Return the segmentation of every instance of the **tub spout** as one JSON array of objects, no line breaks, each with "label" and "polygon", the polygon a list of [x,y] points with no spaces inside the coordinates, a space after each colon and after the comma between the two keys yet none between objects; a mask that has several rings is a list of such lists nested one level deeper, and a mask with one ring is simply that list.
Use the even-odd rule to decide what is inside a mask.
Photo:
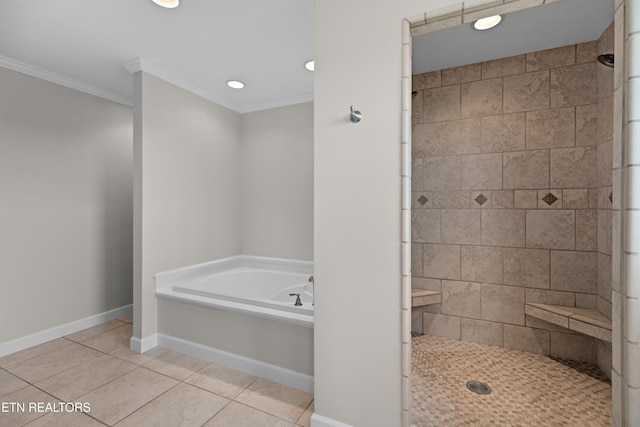
[{"label": "tub spout", "polygon": [[296,296],[296,300],[294,305],[297,306],[302,306],[302,303],[300,299],[300,294],[298,293],[299,294],[294,293],[290,293],[289,296]]},{"label": "tub spout", "polygon": [[314,276],[312,275],[308,278],[308,282],[311,283],[312,287],[312,306],[316,305],[315,304],[315,297],[314,280]]}]

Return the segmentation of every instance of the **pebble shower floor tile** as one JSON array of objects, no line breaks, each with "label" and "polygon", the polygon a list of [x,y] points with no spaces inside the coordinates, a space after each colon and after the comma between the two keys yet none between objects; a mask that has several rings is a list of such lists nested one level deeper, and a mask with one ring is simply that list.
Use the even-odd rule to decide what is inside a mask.
[{"label": "pebble shower floor tile", "polygon": [[[577,363],[571,366],[541,355],[424,335],[412,338],[412,423],[418,427],[447,426],[556,426],[603,427],[612,425],[611,394],[611,384],[595,369],[575,369]],[[466,389],[467,381],[480,381],[488,384],[492,390],[491,394],[481,396]]]}]

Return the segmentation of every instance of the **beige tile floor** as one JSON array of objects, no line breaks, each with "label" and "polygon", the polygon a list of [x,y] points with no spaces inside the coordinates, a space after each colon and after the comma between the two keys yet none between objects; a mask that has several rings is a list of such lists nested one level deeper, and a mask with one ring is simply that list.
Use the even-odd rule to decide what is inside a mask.
[{"label": "beige tile floor", "polygon": [[[196,426],[219,427],[308,427],[313,410],[313,395],[166,349],[157,348],[143,354],[129,351],[129,340],[132,334],[131,318],[121,318],[0,358],[0,404],[25,403],[25,411],[21,411],[16,405],[0,407],[0,426],[6,427],[31,426],[89,427],[96,426]],[[28,402],[56,402],[90,403],[90,412],[53,412],[29,411]]]},{"label": "beige tile floor", "polygon": [[[597,368],[586,369],[580,364],[561,363],[541,355],[424,335],[412,338],[412,421],[417,427],[446,426],[517,426],[548,427],[552,426],[603,427],[612,425],[611,387]],[[479,381],[487,383],[492,389],[491,395],[480,395],[467,390],[466,381]]]}]

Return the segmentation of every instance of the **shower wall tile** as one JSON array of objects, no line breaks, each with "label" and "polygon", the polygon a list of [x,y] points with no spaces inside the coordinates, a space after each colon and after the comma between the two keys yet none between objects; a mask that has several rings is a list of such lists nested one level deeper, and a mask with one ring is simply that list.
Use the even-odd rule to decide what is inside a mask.
[{"label": "shower wall tile", "polygon": [[412,160],[412,171],[411,180],[412,192],[423,191],[424,189],[424,158],[417,158]]},{"label": "shower wall tile", "polygon": [[470,200],[471,208],[476,209],[492,209],[492,191],[482,190],[484,191],[476,191],[470,191]]},{"label": "shower wall tile", "polygon": [[441,87],[424,90],[424,102],[427,107],[423,110],[425,123],[439,121],[460,119],[460,85],[453,86]]},{"label": "shower wall tile", "polygon": [[484,80],[467,83],[461,85],[461,118],[487,116],[492,116],[502,113],[502,90],[503,86],[501,77],[494,79]]},{"label": "shower wall tile", "polygon": [[502,190],[500,191],[492,191],[492,208],[496,209],[497,208],[501,208],[510,209],[514,208],[514,190]]},{"label": "shower wall tile", "polygon": [[611,181],[607,181],[607,139],[600,139],[609,133],[599,123],[607,113],[607,106],[601,105],[607,94],[598,93],[600,70],[595,61],[596,43],[591,42],[413,76],[414,104],[413,124],[412,253],[413,287],[442,291],[442,303],[420,308],[413,317],[413,327],[425,333],[549,354],[551,350],[551,332],[564,334],[556,337],[555,352],[568,352],[558,343],[566,336],[576,335],[565,329],[526,315],[524,301],[605,309],[611,304],[597,294],[609,293],[606,280],[606,237],[598,242],[598,233],[604,235],[607,222],[605,210],[611,209]]},{"label": "shower wall tile", "polygon": [[597,144],[597,123],[598,113],[597,104],[591,104],[589,105],[581,105],[576,107],[575,116],[576,114],[576,146],[591,146]]},{"label": "shower wall tile", "polygon": [[496,153],[494,154],[481,154],[461,156],[461,188],[470,190],[477,189],[502,189],[502,153]]},{"label": "shower wall tile", "polygon": [[559,108],[536,111],[531,111],[526,113],[526,147],[528,150],[537,149],[570,147],[575,146],[575,108],[571,107]]},{"label": "shower wall tile", "polygon": [[612,254],[612,211],[609,209],[604,209],[597,212],[597,249],[599,253],[610,255]]},{"label": "shower wall tile", "polygon": [[496,246],[525,247],[525,210],[517,210],[507,209],[501,210],[493,209],[491,210],[482,211],[481,216],[481,240],[483,245]]},{"label": "shower wall tile", "polygon": [[526,189],[549,188],[549,150],[533,150],[529,151],[507,152],[503,153],[503,189]]},{"label": "shower wall tile", "polygon": [[424,181],[424,190],[430,191],[445,190],[459,190],[461,179],[461,160],[459,156],[448,156],[446,157],[429,157],[424,159],[424,169],[423,173]]},{"label": "shower wall tile", "polygon": [[525,289],[516,287],[488,284],[482,283],[481,288],[482,319],[492,321],[511,324],[521,325],[525,324],[524,308],[525,296]]},{"label": "shower wall tile", "polygon": [[423,312],[423,333],[426,334],[448,338],[458,340],[461,338],[461,325],[459,317]]},{"label": "shower wall tile", "polygon": [[504,260],[503,267],[503,283],[507,285],[519,286],[531,288],[537,288],[550,289],[550,255],[548,250],[534,249],[504,248],[503,253]]},{"label": "shower wall tile", "polygon": [[476,64],[471,64],[442,70],[442,84],[443,86],[479,80],[482,78],[482,68],[480,63]]},{"label": "shower wall tile", "polygon": [[423,247],[423,274],[425,277],[460,280],[460,246],[456,245],[425,244]]},{"label": "shower wall tile", "polygon": [[412,125],[420,124],[423,123],[423,107],[424,99],[422,91],[416,91],[416,95],[412,97],[412,111],[411,109],[412,117],[411,115],[412,121]]},{"label": "shower wall tile", "polygon": [[422,268],[423,257],[422,244],[412,242],[411,247],[411,270],[412,276],[423,276],[423,266]]},{"label": "shower wall tile", "polygon": [[590,188],[589,191],[589,208],[592,209],[597,209],[598,207],[599,189],[595,188]]},{"label": "shower wall tile", "polygon": [[612,209],[613,200],[612,187],[610,186],[606,186],[602,187],[597,187],[597,209]]},{"label": "shower wall tile", "polygon": [[538,72],[528,73],[509,76],[503,78],[503,113],[509,113],[537,110],[549,108],[550,90],[550,76],[548,71],[540,71]]},{"label": "shower wall tile", "polygon": [[597,285],[596,281],[597,277],[597,253],[593,252],[563,251],[554,251],[551,251],[551,289],[583,293],[596,293]]},{"label": "shower wall tile", "polygon": [[613,95],[612,95],[600,100],[597,105],[598,107],[598,141],[605,141],[611,139],[613,136]]},{"label": "shower wall tile", "polygon": [[576,305],[575,294],[571,292],[566,292],[532,289],[526,289],[526,302],[538,303],[573,307]]},{"label": "shower wall tile", "polygon": [[474,342],[486,345],[502,347],[503,345],[503,324],[470,319],[461,319],[461,340],[468,342]]},{"label": "shower wall tile", "polygon": [[441,279],[433,279],[429,278],[412,276],[411,288],[430,290],[441,292]]},{"label": "shower wall tile", "polygon": [[569,189],[565,188],[563,191],[563,208],[568,209],[589,209],[589,190],[585,188],[577,189]]},{"label": "shower wall tile", "polygon": [[514,190],[514,208],[528,209],[537,207],[537,190]]},{"label": "shower wall tile", "polygon": [[482,152],[481,143],[481,136],[482,122],[481,118],[472,118],[461,120],[442,122],[443,142],[448,154],[469,154]]},{"label": "shower wall tile", "polygon": [[592,363],[596,363],[596,339],[582,334],[569,334],[561,332],[550,331],[550,356],[565,359],[581,361]]},{"label": "shower wall tile", "polygon": [[610,303],[612,296],[612,282],[611,278],[612,264],[612,259],[610,255],[598,253],[597,256],[597,295]]},{"label": "shower wall tile", "polygon": [[577,293],[575,296],[576,302],[575,307],[594,309],[597,307],[597,296],[592,294],[584,294]]},{"label": "shower wall tile", "polygon": [[581,43],[576,46],[576,63],[579,64],[596,61],[598,53],[597,50],[597,41],[593,41],[591,42]]},{"label": "shower wall tile", "polygon": [[482,117],[482,130],[481,145],[486,152],[493,152],[516,151],[525,149],[525,113],[516,113],[512,114]]},{"label": "shower wall tile", "polygon": [[550,332],[545,330],[519,326],[509,325],[504,325],[504,347],[546,355],[550,354]]},{"label": "shower wall tile", "polygon": [[597,250],[598,234],[598,230],[597,226],[598,220],[598,213],[594,210],[576,210],[576,250],[581,251],[593,251]]},{"label": "shower wall tile", "polygon": [[597,147],[597,186],[612,186],[613,161],[612,157],[613,155],[613,141],[610,139],[601,143]]},{"label": "shower wall tile", "polygon": [[423,315],[422,311],[412,310],[411,315],[411,332],[414,333],[419,334],[423,334]]},{"label": "shower wall tile", "polygon": [[595,147],[575,147],[577,148],[556,149],[550,150],[550,183],[551,187],[565,188],[588,187],[595,187],[597,182],[597,156],[598,152]]},{"label": "shower wall tile", "polygon": [[479,283],[452,281],[444,280],[442,283],[442,314],[453,315],[463,317],[481,319],[480,285]]},{"label": "shower wall tile", "polygon": [[412,75],[412,91],[419,91],[432,88],[441,86],[441,72],[439,71],[430,72],[416,75]]},{"label": "shower wall tile", "polygon": [[474,245],[480,244],[480,233],[481,229],[480,224],[480,210],[452,209],[444,209],[442,212],[442,239],[443,243],[467,244]]},{"label": "shower wall tile", "polygon": [[413,126],[412,133],[412,158],[422,158],[426,156],[442,155],[446,151],[443,143],[442,132],[442,127],[440,122],[435,122],[437,123],[424,124]]},{"label": "shower wall tile", "polygon": [[430,200],[424,205],[432,208],[466,209],[471,207],[471,204],[468,191],[437,191],[433,192],[425,192],[424,194]]},{"label": "shower wall tile", "polygon": [[411,238],[412,242],[425,243],[442,243],[441,230],[441,211],[436,209],[416,209],[412,210],[411,221]]},{"label": "shower wall tile", "polygon": [[488,61],[482,63],[482,79],[489,79],[498,77],[502,77],[510,75],[520,74],[525,72],[525,54],[516,56]]},{"label": "shower wall tile", "polygon": [[498,247],[474,246],[461,246],[461,279],[476,282],[502,283],[502,269],[503,259],[502,248]]},{"label": "shower wall tile", "polygon": [[575,250],[575,211],[569,210],[527,210],[526,215],[526,246],[530,248]]},{"label": "shower wall tile", "polygon": [[595,62],[591,62],[583,64],[557,68],[550,70],[550,108],[591,104],[597,102],[597,67]]},{"label": "shower wall tile", "polygon": [[576,52],[575,45],[570,45],[562,47],[540,51],[526,54],[526,71],[529,72],[571,65],[576,63]]},{"label": "shower wall tile", "polygon": [[563,206],[563,190],[559,189],[546,189],[542,190],[538,190],[537,205],[537,209],[561,209]]}]

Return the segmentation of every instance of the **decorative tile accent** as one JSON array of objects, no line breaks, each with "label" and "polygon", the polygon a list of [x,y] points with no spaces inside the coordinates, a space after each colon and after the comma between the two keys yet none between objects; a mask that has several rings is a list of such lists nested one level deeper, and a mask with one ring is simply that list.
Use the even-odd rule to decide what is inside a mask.
[{"label": "decorative tile accent", "polygon": [[543,201],[549,205],[551,205],[557,201],[558,199],[552,193],[548,193],[545,197],[542,198]]},{"label": "decorative tile accent", "polygon": [[429,200],[430,199],[426,198],[423,194],[419,199],[418,197],[418,201],[421,205],[425,205]]},{"label": "decorative tile accent", "polygon": [[481,194],[474,199],[481,207],[488,199],[483,195],[483,194]]}]

